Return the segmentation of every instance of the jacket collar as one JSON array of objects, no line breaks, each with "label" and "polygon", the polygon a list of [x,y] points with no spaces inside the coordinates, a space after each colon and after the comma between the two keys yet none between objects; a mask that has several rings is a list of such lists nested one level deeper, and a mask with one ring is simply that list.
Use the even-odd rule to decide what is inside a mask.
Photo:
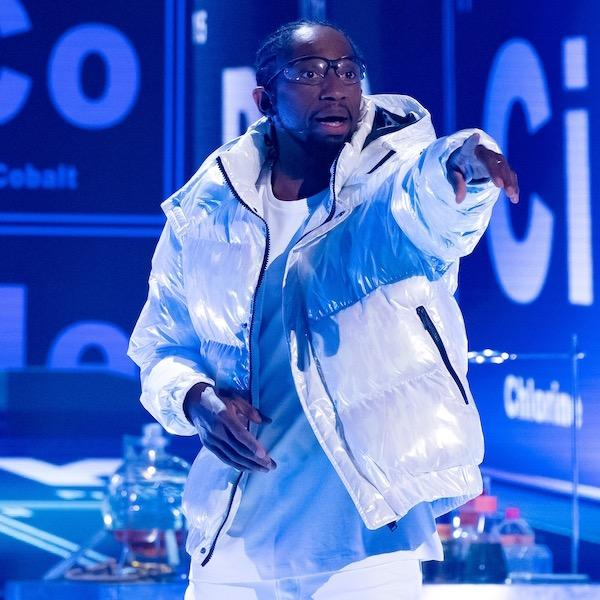
[{"label": "jacket collar", "polygon": [[[261,212],[256,186],[268,149],[264,140],[269,131],[268,121],[264,116],[249,127],[245,133],[226,147],[218,156],[237,194],[253,209]],[[358,167],[361,153],[372,130],[377,106],[381,106],[392,113],[404,116],[414,112],[416,124],[424,117],[429,117],[429,113],[417,102],[408,96],[388,95],[363,96],[361,103],[360,113],[357,129],[350,140],[345,143],[337,159],[332,166],[331,173],[332,190],[337,196],[348,179]],[[398,130],[390,127],[390,134]],[[384,130],[382,134],[384,141],[387,136]]]}]

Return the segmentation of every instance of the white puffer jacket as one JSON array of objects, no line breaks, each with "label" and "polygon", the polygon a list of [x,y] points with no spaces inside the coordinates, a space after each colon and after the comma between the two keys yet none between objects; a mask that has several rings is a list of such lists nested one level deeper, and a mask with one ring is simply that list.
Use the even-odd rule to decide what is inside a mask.
[{"label": "white puffer jacket", "polygon": [[[288,257],[283,295],[284,314],[294,381],[304,412],[320,444],[345,485],[367,527],[374,529],[395,521],[421,501],[433,502],[435,514],[445,512],[480,493],[483,440],[479,417],[467,383],[467,343],[462,316],[454,298],[459,258],[471,252],[487,226],[498,191],[491,183],[468,186],[467,200],[457,206],[445,172],[446,159],[475,129],[436,139],[429,113],[413,99],[403,96],[364,97],[359,127],[333,164],[329,199],[315,214]],[[262,118],[242,136],[211,154],[189,183],[162,204],[168,220],[153,259],[149,295],[131,339],[129,354],[142,369],[142,403],[169,432],[187,435],[196,433],[182,412],[183,399],[190,387],[201,380],[238,391],[259,407],[256,344],[260,324],[254,314],[269,249],[269,236],[255,186],[265,154],[266,121]],[[188,550],[199,558],[210,558],[217,536],[232,520],[243,493],[245,477],[203,448],[192,466],[183,501],[189,525]],[[481,131],[482,143],[498,152],[496,144]]]}]

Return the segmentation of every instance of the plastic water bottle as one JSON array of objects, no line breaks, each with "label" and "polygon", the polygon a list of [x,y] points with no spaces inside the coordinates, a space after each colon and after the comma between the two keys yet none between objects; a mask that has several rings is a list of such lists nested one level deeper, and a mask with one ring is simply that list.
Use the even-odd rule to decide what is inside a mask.
[{"label": "plastic water bottle", "polygon": [[521,516],[519,508],[515,507],[508,507],[505,512],[505,518],[497,527],[497,532],[503,547],[509,573],[511,577],[518,573],[552,573],[552,554],[547,546],[535,543],[535,535],[529,524]]},{"label": "plastic water bottle", "polygon": [[514,507],[510,507],[505,510],[505,518],[498,525],[498,533],[503,546],[510,546],[519,545],[526,546],[534,544],[535,538],[533,530],[525,520],[521,518],[520,508]]},{"label": "plastic water bottle", "polygon": [[112,531],[114,538],[125,545],[128,555],[125,560],[131,564],[134,560],[165,562],[173,566],[179,563],[179,551],[184,542],[185,534],[185,523],[181,508],[183,488],[190,468],[188,463],[167,453],[165,449],[168,442],[159,423],[143,426],[143,437],[124,436],[124,461],[110,479],[103,504],[103,519],[106,529]]},{"label": "plastic water bottle", "polygon": [[456,519],[453,536],[458,547],[458,555],[461,562],[461,581],[473,583],[504,583],[507,573],[504,555],[497,530],[497,498],[485,493],[465,504],[461,509]]}]

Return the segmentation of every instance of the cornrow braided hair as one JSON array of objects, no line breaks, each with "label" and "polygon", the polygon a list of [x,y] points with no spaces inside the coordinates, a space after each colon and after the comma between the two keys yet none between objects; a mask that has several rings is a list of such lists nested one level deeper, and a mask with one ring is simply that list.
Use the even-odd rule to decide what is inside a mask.
[{"label": "cornrow braided hair", "polygon": [[279,27],[265,39],[257,52],[255,62],[256,82],[258,86],[264,86],[269,79],[276,71],[277,59],[281,53],[289,49],[292,39],[294,33],[299,29],[306,26],[318,26],[327,27],[335,30],[345,36],[349,43],[355,56],[361,56],[357,46],[346,32],[335,24],[322,20],[307,20],[303,19],[287,23]]}]

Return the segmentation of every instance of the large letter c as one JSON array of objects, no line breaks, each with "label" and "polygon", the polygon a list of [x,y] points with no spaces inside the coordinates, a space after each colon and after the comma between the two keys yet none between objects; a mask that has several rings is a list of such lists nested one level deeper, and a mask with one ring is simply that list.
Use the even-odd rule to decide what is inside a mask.
[{"label": "large letter c", "polygon": [[[493,264],[499,283],[508,297],[519,303],[529,303],[535,300],[543,287],[549,266],[552,246],[554,215],[537,194],[533,193],[530,199],[530,216],[527,234],[523,240],[515,240],[510,221],[509,206],[506,198],[502,195],[491,220],[488,241]],[[512,39],[503,44],[497,53],[489,77],[484,106],[484,129],[496,138],[501,147],[505,149],[508,136],[508,125],[513,105],[518,102],[522,105],[526,117],[528,132],[533,133],[545,124],[552,116],[545,74],[538,54],[530,43],[521,39]]]}]

